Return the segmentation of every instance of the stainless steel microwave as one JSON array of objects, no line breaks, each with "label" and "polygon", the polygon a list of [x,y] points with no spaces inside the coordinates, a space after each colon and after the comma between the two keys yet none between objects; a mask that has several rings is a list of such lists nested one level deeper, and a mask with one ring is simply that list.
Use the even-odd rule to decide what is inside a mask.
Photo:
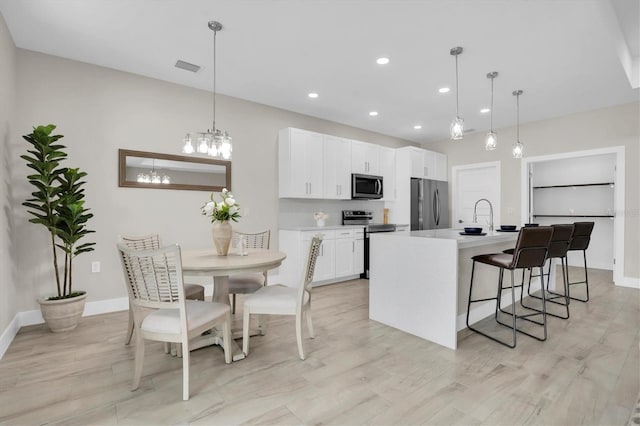
[{"label": "stainless steel microwave", "polygon": [[352,174],[352,194],[351,199],[381,199],[383,196],[383,178],[380,176],[357,174]]}]

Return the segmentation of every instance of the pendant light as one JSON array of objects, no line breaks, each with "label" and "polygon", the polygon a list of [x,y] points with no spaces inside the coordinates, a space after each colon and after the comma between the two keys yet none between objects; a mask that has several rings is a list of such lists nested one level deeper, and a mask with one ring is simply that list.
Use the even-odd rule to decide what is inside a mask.
[{"label": "pendant light", "polygon": [[490,108],[490,132],[487,134],[485,142],[485,149],[490,151],[496,149],[497,143],[497,134],[493,130],[493,126],[494,90],[494,79],[498,76],[498,72],[494,72],[487,73],[487,78],[491,79],[491,85]]},{"label": "pendant light", "polygon": [[517,90],[512,92],[513,95],[516,96],[516,111],[517,115],[516,130],[516,142],[512,148],[512,154],[514,159],[518,159],[522,158],[523,154],[524,147],[520,140],[519,135],[519,96],[523,94],[523,90]]},{"label": "pendant light", "polygon": [[[231,159],[232,151],[232,139],[226,131],[222,131],[216,128],[216,40],[217,32],[222,30],[222,23],[215,21],[208,21],[208,28],[213,31],[214,36],[213,51],[213,119],[212,128],[204,132],[199,132],[187,133],[183,141],[184,143],[182,150],[183,153],[190,154],[194,153],[205,154],[210,156],[227,160]],[[194,141],[197,146],[194,148]]]},{"label": "pendant light", "polygon": [[450,135],[452,140],[458,140],[463,138],[464,126],[464,121],[459,115],[459,99],[458,76],[458,56],[463,53],[463,48],[458,46],[458,47],[451,48],[450,53],[451,55],[455,56],[456,74],[456,118],[452,120],[450,127]]}]

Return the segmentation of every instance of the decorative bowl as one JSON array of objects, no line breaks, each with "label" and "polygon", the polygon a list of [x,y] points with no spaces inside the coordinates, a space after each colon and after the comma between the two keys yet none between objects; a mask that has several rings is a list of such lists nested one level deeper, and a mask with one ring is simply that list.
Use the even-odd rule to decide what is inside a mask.
[{"label": "decorative bowl", "polygon": [[481,227],[465,227],[464,229],[465,233],[470,234],[477,234],[481,233],[483,228]]},{"label": "decorative bowl", "polygon": [[506,231],[515,231],[516,229],[516,225],[501,225],[500,228],[501,230]]}]

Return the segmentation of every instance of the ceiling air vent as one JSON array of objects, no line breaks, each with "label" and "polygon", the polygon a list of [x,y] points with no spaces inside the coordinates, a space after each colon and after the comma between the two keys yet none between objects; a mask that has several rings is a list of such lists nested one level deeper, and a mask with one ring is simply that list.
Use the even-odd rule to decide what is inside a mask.
[{"label": "ceiling air vent", "polygon": [[181,60],[177,60],[175,67],[178,68],[188,71],[193,72],[198,72],[200,68],[200,66],[186,62]]}]

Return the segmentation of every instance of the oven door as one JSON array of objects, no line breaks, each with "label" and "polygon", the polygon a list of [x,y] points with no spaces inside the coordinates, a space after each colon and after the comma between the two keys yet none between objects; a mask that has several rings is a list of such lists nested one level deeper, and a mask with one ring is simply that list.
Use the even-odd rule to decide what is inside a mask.
[{"label": "oven door", "polygon": [[381,199],[383,196],[383,178],[379,176],[356,174],[352,174],[352,199]]}]

